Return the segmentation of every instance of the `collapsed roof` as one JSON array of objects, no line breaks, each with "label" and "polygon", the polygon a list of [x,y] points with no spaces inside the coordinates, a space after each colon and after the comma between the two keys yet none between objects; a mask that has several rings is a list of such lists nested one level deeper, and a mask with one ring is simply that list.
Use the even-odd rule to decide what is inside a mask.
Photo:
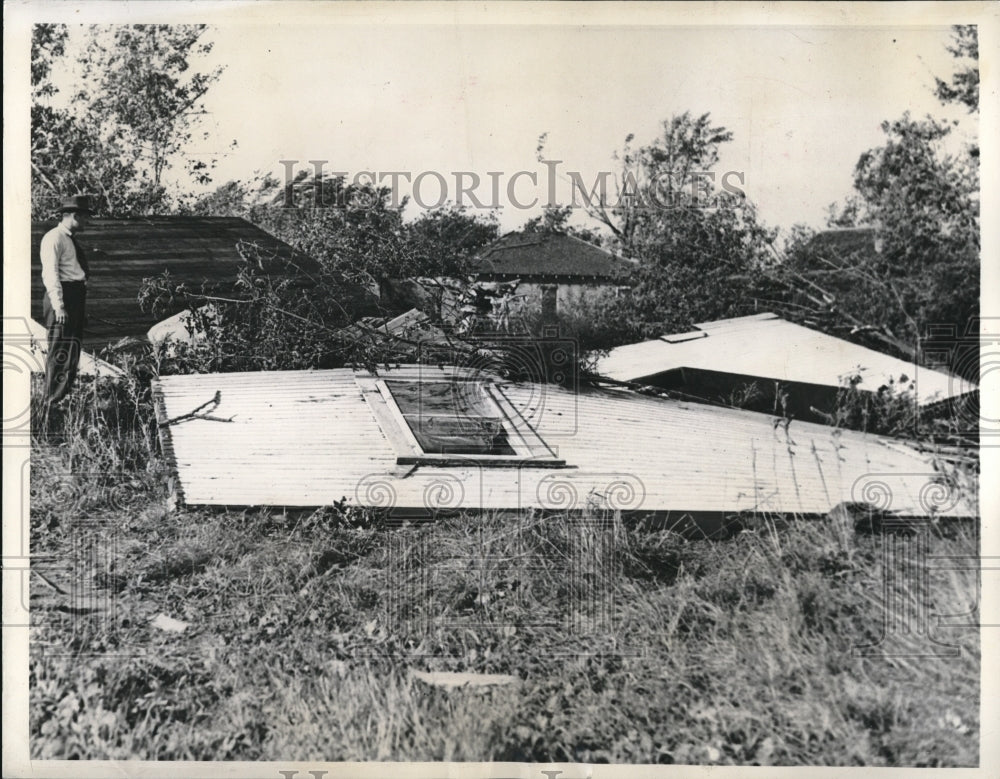
[{"label": "collapsed roof", "polygon": [[679,388],[702,383],[708,376],[717,390],[733,389],[737,384],[760,379],[811,388],[835,390],[851,377],[860,377],[856,389],[876,393],[880,387],[891,384],[898,390],[911,391],[919,404],[924,405],[974,392],[977,387],[957,377],[908,362],[782,319],[772,313],[761,314],[697,324],[693,332],[662,336],[654,340],[617,347],[598,363],[597,370],[602,376],[619,381],[639,382]]},{"label": "collapsed roof", "polygon": [[[91,276],[88,282],[88,321],[83,343],[91,345],[106,344],[124,337],[142,337],[158,322],[185,309],[190,303],[179,299],[167,305],[161,316],[144,310],[137,299],[144,279],[168,271],[172,282],[185,285],[194,293],[200,292],[203,286],[226,285],[230,293],[242,261],[239,245],[254,245],[259,248],[263,267],[274,279],[296,275],[296,268],[313,275],[319,267],[316,261],[247,221],[237,217],[153,216],[124,219],[94,218],[77,238],[84,250],[90,253]],[[54,226],[54,222],[32,222],[32,317],[41,318],[43,290],[39,246],[45,233]],[[359,288],[348,291],[351,296],[360,298],[367,294]],[[370,307],[370,300],[359,301],[362,305]]]},{"label": "collapsed roof", "polygon": [[595,389],[572,391],[551,385],[503,381],[478,371],[452,366],[409,365],[375,375],[350,369],[166,376],[155,381],[154,394],[164,449],[175,473],[181,502],[192,505],[312,507],[341,501],[404,512],[431,513],[449,510],[578,510],[594,505],[625,511],[706,517],[745,512],[824,514],[843,502],[875,502],[879,508],[905,516],[968,516],[978,512],[946,487],[931,458],[896,440],[802,422],[785,425],[765,414],[645,396],[630,391]]}]

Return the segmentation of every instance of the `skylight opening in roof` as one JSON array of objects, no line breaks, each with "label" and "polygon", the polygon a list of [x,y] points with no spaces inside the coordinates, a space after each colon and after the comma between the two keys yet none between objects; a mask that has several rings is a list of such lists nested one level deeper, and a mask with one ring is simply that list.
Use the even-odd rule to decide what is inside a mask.
[{"label": "skylight opening in roof", "polygon": [[475,382],[415,382],[389,380],[385,382],[404,420],[425,454],[456,455],[516,456],[517,452],[511,444],[503,415],[487,398],[480,384]]},{"label": "skylight opening in roof", "polygon": [[448,375],[424,379],[408,375],[379,377],[372,375],[356,374],[355,379],[381,430],[395,451],[397,463],[403,465],[465,466],[475,464],[505,467],[567,467],[565,461],[540,436],[506,395],[503,386],[494,380]]},{"label": "skylight opening in roof", "polygon": [[659,340],[672,344],[685,342],[698,339],[707,338],[709,333],[701,330],[678,334],[661,335]]}]

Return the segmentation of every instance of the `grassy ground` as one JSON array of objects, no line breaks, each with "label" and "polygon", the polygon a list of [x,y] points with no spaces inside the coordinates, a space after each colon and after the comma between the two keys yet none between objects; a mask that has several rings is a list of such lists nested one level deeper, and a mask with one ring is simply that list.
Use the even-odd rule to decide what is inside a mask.
[{"label": "grassy ground", "polygon": [[[32,473],[32,580],[31,748],[34,758],[249,760],[485,760],[665,763],[972,766],[979,760],[979,630],[938,628],[934,636],[956,648],[950,657],[917,629],[884,643],[885,656],[860,657],[852,648],[877,643],[885,616],[883,550],[914,549],[920,534],[858,532],[848,520],[794,521],[780,529],[767,517],[754,518],[741,533],[723,541],[693,541],[611,517],[463,516],[415,527],[383,529],[362,513],[327,510],[311,513],[168,511],[163,470],[146,419],[145,401],[105,403],[81,390],[49,439],[35,438]],[[975,575],[935,570],[926,582],[932,612],[963,614],[978,603]],[[507,687],[444,690],[412,677],[414,669],[512,674],[518,680]],[[932,555],[977,555],[975,528],[952,525],[925,529]],[[890,597],[916,608],[922,591],[913,571],[891,578]],[[160,613],[189,624],[183,632],[162,631],[150,623]]]}]

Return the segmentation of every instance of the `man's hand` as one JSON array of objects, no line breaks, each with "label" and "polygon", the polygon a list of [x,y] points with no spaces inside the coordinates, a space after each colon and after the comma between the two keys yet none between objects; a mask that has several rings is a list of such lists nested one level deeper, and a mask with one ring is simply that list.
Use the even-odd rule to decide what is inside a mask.
[{"label": "man's hand", "polygon": [[65,324],[66,320],[66,314],[64,309],[59,309],[54,311],[55,320],[57,324]]}]

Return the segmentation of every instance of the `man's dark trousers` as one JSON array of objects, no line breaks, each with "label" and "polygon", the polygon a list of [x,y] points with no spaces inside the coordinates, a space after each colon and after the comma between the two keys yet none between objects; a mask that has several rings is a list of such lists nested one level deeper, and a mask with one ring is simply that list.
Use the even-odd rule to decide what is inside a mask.
[{"label": "man's dark trousers", "polygon": [[86,283],[81,282],[61,282],[65,317],[64,324],[57,323],[54,310],[47,292],[43,299],[43,312],[48,335],[48,353],[46,362],[45,393],[47,403],[52,404],[62,400],[69,392],[76,378],[79,363],[85,319]]}]

